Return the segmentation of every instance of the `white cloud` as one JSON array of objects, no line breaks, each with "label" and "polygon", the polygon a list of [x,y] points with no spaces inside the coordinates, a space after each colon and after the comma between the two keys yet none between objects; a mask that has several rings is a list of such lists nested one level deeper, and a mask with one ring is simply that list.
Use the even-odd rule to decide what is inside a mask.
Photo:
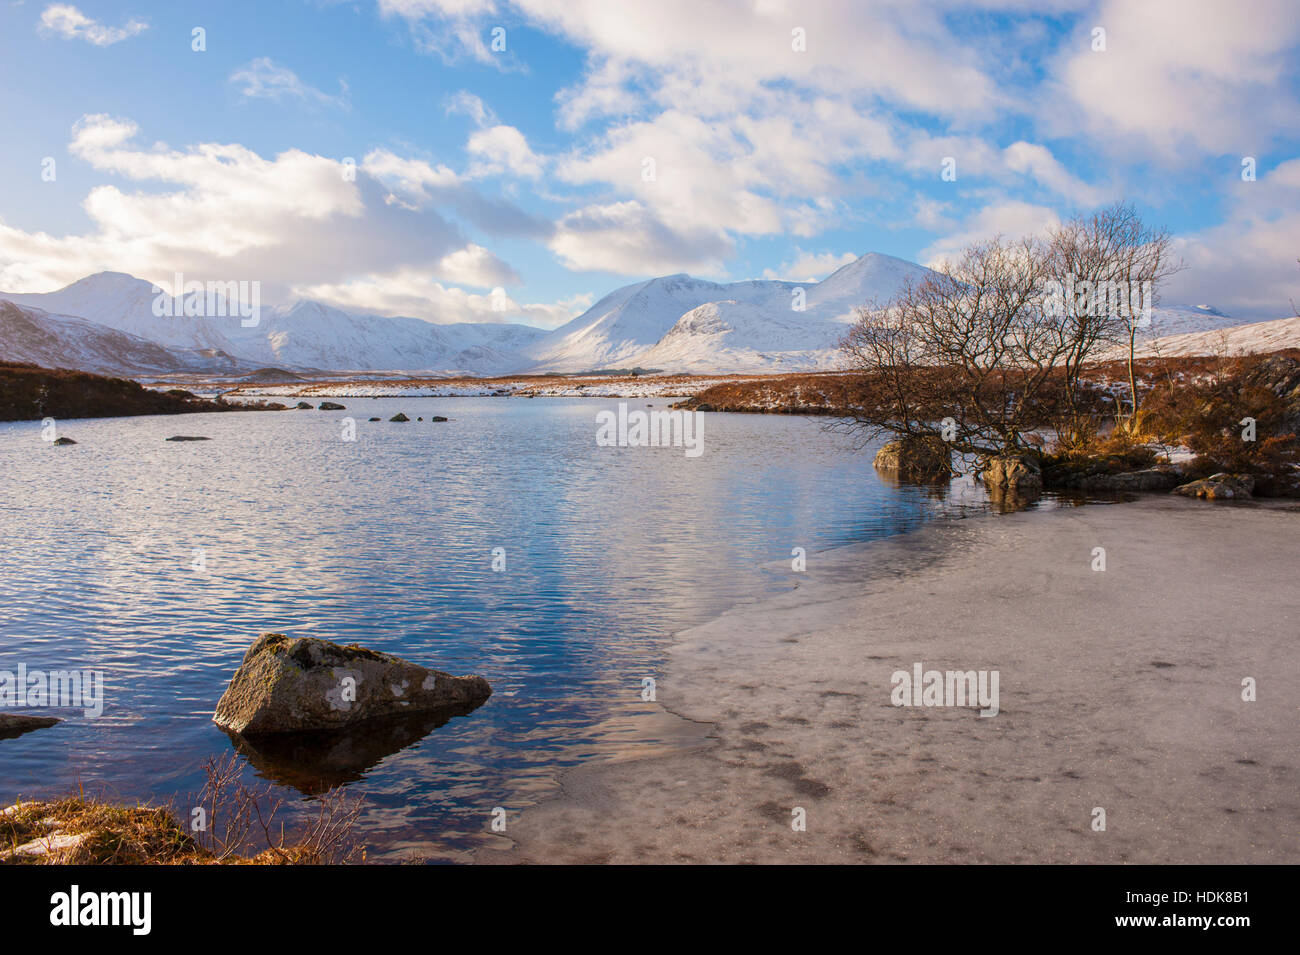
[{"label": "white cloud", "polygon": [[480,97],[466,90],[460,90],[446,98],[445,107],[447,115],[460,114],[468,116],[477,126],[482,127],[496,123],[495,113],[487,106]]},{"label": "white cloud", "polygon": [[1072,202],[1084,206],[1094,206],[1102,203],[1109,197],[1107,190],[1089,185],[1070,173],[1045,146],[1018,140],[1003,151],[1003,157],[1008,169],[1014,172],[1029,175],[1046,188]]},{"label": "white cloud", "polygon": [[723,261],[733,252],[733,245],[722,229],[675,231],[660,221],[642,204],[635,200],[611,204],[589,206],[564,216],[548,244],[567,267],[576,270],[599,270],[625,275],[651,275],[689,271],[701,274],[721,274]]},{"label": "white cloud", "polygon": [[424,203],[432,200],[432,191],[459,185],[461,180],[458,174],[443,164],[434,165],[427,161],[400,157],[388,150],[376,148],[363,158],[363,170],[383,183],[409,202]]},{"label": "white cloud", "polygon": [[1000,200],[989,204],[967,218],[957,232],[946,235],[923,249],[919,257],[921,263],[936,269],[942,262],[955,260],[962,250],[975,243],[999,235],[1011,241],[1045,232],[1048,228],[1058,225],[1060,220],[1056,212],[1050,208],[1014,200]]},{"label": "white cloud", "polygon": [[337,96],[328,94],[303,82],[293,71],[274,63],[270,58],[260,57],[232,73],[229,79],[231,83],[240,84],[242,95],[247,98],[260,98],[278,101],[289,99],[307,103],[344,108],[349,108],[347,83],[340,81],[341,91]]},{"label": "white cloud", "polygon": [[131,121],[97,114],[84,117],[74,128],[69,152],[98,172],[114,174],[133,183],[132,188],[100,184],[83,201],[89,227],[61,237],[0,224],[0,289],[46,291],[100,270],[122,270],[150,280],[169,279],[178,270],[199,281],[242,279],[262,281],[264,301],[274,302],[292,286],[346,281],[347,277],[432,263],[450,279],[485,285],[516,281],[513,271],[488,251],[468,243],[457,227],[432,210],[385,202],[387,191],[362,169],[351,181],[340,161],[294,149],[267,159],[239,144],[203,143],[184,149],[136,146],[137,127]]},{"label": "white cloud", "polygon": [[542,175],[545,160],[530,149],[523,134],[513,126],[496,125],[474,132],[469,139],[466,149],[473,158],[469,171],[470,176],[479,177],[506,173],[525,178],[536,179]]},{"label": "white cloud", "polygon": [[448,254],[439,260],[433,271],[436,276],[453,283],[484,288],[519,284],[522,280],[510,266],[484,247],[471,243],[464,248]]},{"label": "white cloud", "polygon": [[[832,0],[798,3],[775,0],[749,4],[742,10],[731,4],[696,0],[626,0],[615,5],[602,0],[516,0],[511,6],[538,24],[590,50],[589,90],[594,100],[621,106],[613,78],[631,76],[639,65],[653,70],[661,83],[678,82],[700,93],[699,109],[706,111],[738,95],[741,100],[770,82],[791,82],[803,88],[838,95],[866,94],[939,115],[963,115],[992,106],[996,99],[994,84],[977,63],[977,55],[947,29],[941,5],[893,0],[847,7]],[[599,114],[598,103],[583,102],[589,87],[580,88],[565,97],[571,116]],[[804,30],[806,51],[793,50],[793,29]]]},{"label": "white cloud", "polygon": [[837,254],[831,252],[815,253],[808,253],[796,247],[794,260],[783,263],[778,269],[765,269],[764,278],[807,283],[814,283],[820,281],[841,267],[857,260],[859,256],[852,252]]},{"label": "white cloud", "polygon": [[[1245,155],[1300,122],[1300,109],[1283,77],[1292,66],[1300,25],[1294,0],[1258,0],[1246,6],[1213,0],[1106,0],[1091,20],[1106,30],[1106,51],[1092,52],[1089,22],[1056,70],[1060,93],[1043,104],[1044,111],[1057,115],[1062,128],[1077,136],[1076,116],[1100,142],[1156,153],[1166,160],[1177,160],[1180,149]],[[1077,114],[1063,114],[1062,104],[1074,103]]]},{"label": "white cloud", "polygon": [[411,316],[442,324],[460,322],[523,322],[545,328],[558,327],[589,307],[594,297],[590,294],[577,295],[554,303],[519,303],[499,288],[483,294],[473,293],[443,284],[426,270],[416,267],[367,274],[342,282],[326,282],[297,286],[293,290],[296,295],[320,301],[348,311],[395,316]]},{"label": "white cloud", "polygon": [[492,50],[484,40],[480,21],[482,17],[497,12],[497,4],[491,0],[378,0],[379,12],[386,17],[398,17],[407,22],[417,47],[423,52],[434,53],[448,63],[455,63],[467,57],[480,63],[506,70],[516,69],[519,65],[512,52]]},{"label": "white cloud", "polygon": [[44,9],[39,20],[42,31],[60,36],[66,39],[82,39],[96,46],[109,46],[139,34],[148,28],[148,21],[133,17],[120,27],[110,27],[86,16],[75,6],[68,4],[51,4]]},{"label": "white cloud", "polygon": [[1290,302],[1300,303],[1300,179],[1300,158],[1284,161],[1254,182],[1235,182],[1228,191],[1229,215],[1221,224],[1175,239],[1175,249],[1189,268],[1171,278],[1161,298],[1170,303],[1226,305],[1234,315],[1264,319],[1292,316]]},{"label": "white cloud", "polygon": [[386,202],[411,210],[427,207],[446,207],[492,235],[508,235],[544,239],[553,232],[552,224],[523,211],[513,203],[500,199],[485,198],[462,176],[442,163],[436,164],[424,159],[401,157],[386,149],[374,149],[363,160],[363,170],[390,190]]},{"label": "white cloud", "polygon": [[650,209],[655,219],[680,234],[721,230],[755,236],[783,234],[811,235],[832,218],[836,198],[846,187],[833,166],[855,156],[892,157],[898,152],[884,124],[827,99],[801,105],[778,94],[768,94],[771,109],[760,115],[738,117],[730,124],[712,122],[685,110],[669,109],[650,120],[617,125],[588,149],[574,151],[558,160],[557,175],[562,181],[576,185],[602,184]]}]

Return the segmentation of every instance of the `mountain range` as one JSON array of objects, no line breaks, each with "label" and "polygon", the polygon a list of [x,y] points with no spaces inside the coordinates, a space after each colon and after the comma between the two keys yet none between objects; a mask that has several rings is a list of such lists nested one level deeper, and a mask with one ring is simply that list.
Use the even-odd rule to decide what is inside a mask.
[{"label": "mountain range", "polygon": [[[837,345],[861,305],[883,304],[909,280],[920,280],[931,272],[920,265],[879,253],[867,253],[819,282],[764,280],[717,283],[678,273],[618,288],[567,323],[551,331],[510,323],[437,324],[419,319],[347,312],[317,301],[302,300],[262,309],[256,326],[244,328],[239,317],[196,317],[164,297],[159,317],[153,283],[123,273],[101,272],[49,293],[0,293],[0,358],[106,373],[130,375],[190,374],[234,377],[270,367],[298,373],[338,372],[489,376],[515,373],[576,372],[637,366],[673,372],[728,373],[829,370],[838,366]],[[1154,333],[1162,336],[1209,332],[1243,323],[1208,306],[1173,306],[1156,310]]]}]

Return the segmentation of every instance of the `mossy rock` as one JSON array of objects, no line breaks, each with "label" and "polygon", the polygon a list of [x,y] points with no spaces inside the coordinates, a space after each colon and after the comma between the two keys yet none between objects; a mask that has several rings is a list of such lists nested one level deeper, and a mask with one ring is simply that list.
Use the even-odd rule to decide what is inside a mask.
[{"label": "mossy rock", "polygon": [[906,480],[927,481],[947,480],[952,476],[951,449],[947,443],[936,437],[927,436],[900,439],[888,442],[878,451],[873,463],[875,468],[892,473]]}]

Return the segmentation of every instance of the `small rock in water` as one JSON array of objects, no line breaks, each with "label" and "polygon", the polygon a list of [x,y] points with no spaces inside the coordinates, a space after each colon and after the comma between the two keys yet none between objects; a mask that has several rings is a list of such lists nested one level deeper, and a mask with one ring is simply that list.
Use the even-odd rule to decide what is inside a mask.
[{"label": "small rock in water", "polygon": [[311,637],[291,638],[281,633],[266,633],[251,645],[216,708],[212,720],[227,730],[248,735],[343,729],[367,720],[397,717],[412,713],[442,711],[466,713],[482,704],[491,694],[490,684],[480,676],[459,677],[422,667],[395,656],[353,645],[345,646]]},{"label": "small rock in water", "polygon": [[212,440],[208,437],[200,436],[175,435],[164,440],[172,442],[203,441]]},{"label": "small rock in water", "polygon": [[73,445],[78,443],[69,437],[57,437],[52,443],[55,445]]},{"label": "small rock in water", "polygon": [[1173,493],[1207,500],[1248,499],[1252,496],[1255,482],[1253,477],[1247,474],[1233,474],[1220,472],[1204,479],[1191,482],[1174,488]]},{"label": "small rock in water", "polygon": [[445,422],[449,420],[448,418],[441,416],[432,416],[430,420],[433,422]]},{"label": "small rock in water", "polygon": [[7,713],[0,712],[0,738],[12,738],[33,730],[50,727],[60,722],[59,718]]},{"label": "small rock in water", "polygon": [[391,422],[408,422],[410,419],[403,413],[399,412],[388,420]]},{"label": "small rock in water", "polygon": [[377,417],[370,417],[368,420],[371,422],[377,422],[381,420],[381,418],[376,416]]},{"label": "small rock in water", "polygon": [[304,401],[300,401],[295,405],[295,410],[313,410],[313,406],[309,403]]},{"label": "small rock in water", "polygon": [[346,410],[345,406],[333,402],[325,401],[318,406],[319,410]]},{"label": "small rock in water", "polygon": [[422,422],[423,420],[422,416],[418,416],[417,418],[417,422]]}]

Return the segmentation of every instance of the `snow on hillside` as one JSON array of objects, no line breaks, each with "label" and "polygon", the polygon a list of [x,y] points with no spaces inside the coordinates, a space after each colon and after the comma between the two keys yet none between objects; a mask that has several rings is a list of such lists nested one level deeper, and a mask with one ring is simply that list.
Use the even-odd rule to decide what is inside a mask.
[{"label": "snow on hillside", "polygon": [[154,302],[157,296],[152,283],[119,272],[101,272],[79,280],[61,289],[47,293],[0,293],[0,297],[21,305],[30,305],[56,315],[73,316],[169,347],[230,350],[232,345],[224,333],[233,327],[238,328],[238,318],[159,317],[154,315]]},{"label": "snow on hillside", "polygon": [[221,350],[169,348],[149,340],[75,317],[50,314],[40,309],[0,300],[0,358],[11,361],[30,362],[46,367],[61,367],[111,375],[168,373],[227,375],[248,371],[250,367]]},{"label": "snow on hillside", "polygon": [[752,290],[748,301],[734,298],[707,303],[683,315],[656,345],[636,358],[639,366],[674,371],[704,371],[726,373],[832,370],[842,365],[838,345],[861,306],[881,306],[898,293],[909,279],[917,283],[931,273],[921,266],[883,254],[870,253],[846,265],[819,283],[804,285],[783,282],[739,283]]},{"label": "snow on hillside", "polygon": [[[466,323],[440,325],[417,319],[353,314],[315,302],[300,301],[284,306],[262,308],[258,325],[245,329],[239,316],[154,315],[155,288],[151,283],[122,273],[102,272],[50,293],[0,293],[0,299],[35,307],[49,313],[72,316],[174,349],[215,350],[233,355],[254,366],[271,364],[303,369],[421,371],[443,373],[492,374],[521,367],[527,361],[519,352],[545,335],[545,331],[520,324]],[[171,299],[164,296],[162,312],[173,311]]]},{"label": "snow on hillside", "polygon": [[519,350],[546,334],[542,330],[515,324],[469,323],[438,325],[418,319],[353,314],[313,301],[300,301],[263,310],[257,328],[238,328],[231,336],[233,350],[263,364],[337,370],[395,370],[452,373],[493,374],[516,369],[525,361]]},{"label": "snow on hillside", "polygon": [[[530,372],[575,373],[634,366],[695,374],[736,374],[833,370],[841,365],[837,346],[860,306],[882,306],[909,281],[920,281],[933,273],[921,266],[889,255],[869,252],[817,283],[767,280],[715,283],[681,274],[647,280],[612,291],[580,316],[550,332],[519,324],[470,323],[437,324],[415,319],[352,313],[306,299],[262,309],[258,325],[244,329],[239,317],[154,316],[155,291],[150,283],[121,273],[98,273],[49,294],[0,294],[4,299],[37,309],[0,342],[0,359],[39,354],[62,365],[94,361],[94,368],[130,374],[138,368],[228,362],[244,369],[271,366],[311,375],[322,371],[492,376]],[[1207,336],[1248,326],[1208,305],[1159,306],[1139,343],[1158,338],[1179,353],[1220,350]],[[1263,331],[1231,331],[1244,348],[1276,341],[1293,344],[1289,325]],[[49,342],[63,342],[70,356],[60,360],[56,344],[40,345],[41,333],[34,326],[46,325]],[[101,331],[56,324],[46,315],[92,323]],[[103,339],[105,328],[136,337],[135,341]],[[162,350],[148,357],[146,344]],[[123,363],[110,368],[115,353]]]},{"label": "snow on hillside", "polygon": [[836,367],[835,347],[859,305],[882,304],[895,294],[907,278],[920,279],[929,273],[923,267],[884,254],[870,253],[845,266],[821,282],[805,284],[771,280],[754,280],[722,284],[676,275],[618,289],[529,350],[536,371],[572,372],[631,365],[675,371],[719,372],[812,370]]},{"label": "snow on hillside", "polygon": [[1300,348],[1300,316],[1260,322],[1216,327],[1212,329],[1162,336],[1139,347],[1138,354],[1144,356],[1158,355],[1165,357],[1200,355],[1236,355],[1252,353],[1265,353],[1285,348]]},{"label": "snow on hillside", "polygon": [[1144,331],[1147,337],[1160,337],[1207,331],[1239,325],[1243,323],[1242,319],[1234,318],[1211,306],[1202,304],[1194,306],[1184,305],[1156,306],[1152,311],[1152,320],[1150,328]]},{"label": "snow on hillside", "polygon": [[[678,274],[623,287],[604,297],[581,315],[553,331],[526,351],[535,371],[575,372],[635,364],[635,357],[658,342],[684,313],[704,303],[726,297],[731,287]],[[775,283],[741,283],[747,285],[762,285]]]}]

